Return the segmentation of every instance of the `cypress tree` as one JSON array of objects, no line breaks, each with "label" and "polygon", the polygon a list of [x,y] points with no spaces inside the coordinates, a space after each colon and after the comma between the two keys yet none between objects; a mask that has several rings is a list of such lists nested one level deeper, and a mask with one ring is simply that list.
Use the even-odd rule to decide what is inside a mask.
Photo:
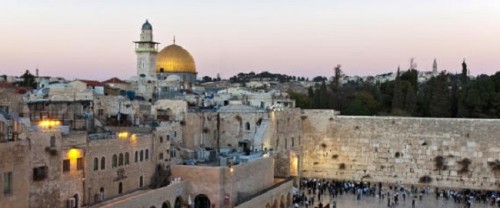
[{"label": "cypress tree", "polygon": [[391,110],[394,111],[398,109],[402,109],[403,105],[403,95],[401,86],[400,73],[400,69],[399,66],[397,71],[393,94],[392,105]]}]

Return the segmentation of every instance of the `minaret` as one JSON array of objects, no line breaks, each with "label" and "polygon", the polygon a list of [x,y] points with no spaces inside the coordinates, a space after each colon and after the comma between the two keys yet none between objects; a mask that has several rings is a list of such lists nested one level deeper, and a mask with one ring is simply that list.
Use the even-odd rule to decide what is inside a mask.
[{"label": "minaret", "polygon": [[437,63],[436,59],[434,59],[433,66],[432,74],[434,75],[434,76],[438,74],[437,67]]},{"label": "minaret", "polygon": [[156,77],[156,56],[158,51],[156,46],[160,43],[153,42],[153,35],[152,26],[147,20],[142,26],[140,38],[140,41],[135,41],[135,51],[137,55],[137,75],[139,79],[144,78],[151,78]]}]

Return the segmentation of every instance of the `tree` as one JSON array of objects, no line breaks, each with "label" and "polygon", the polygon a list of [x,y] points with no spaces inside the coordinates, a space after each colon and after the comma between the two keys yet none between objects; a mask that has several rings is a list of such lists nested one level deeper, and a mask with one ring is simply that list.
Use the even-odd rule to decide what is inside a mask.
[{"label": "tree", "polygon": [[403,109],[403,100],[404,100],[402,92],[400,76],[400,69],[398,66],[398,68],[395,81],[394,90],[391,108],[391,111],[393,111],[397,109]]},{"label": "tree", "polygon": [[29,70],[25,70],[27,71],[20,77],[23,79],[20,84],[20,86],[27,87],[37,88],[36,87],[36,85],[35,76],[31,74]]},{"label": "tree", "polygon": [[213,80],[211,77],[207,76],[203,76],[202,78],[202,82],[212,82]]},{"label": "tree", "polygon": [[366,91],[362,91],[358,93],[357,93],[354,100],[350,103],[349,104],[343,112],[343,114],[350,115],[375,115],[378,111],[380,107],[380,103],[375,100],[373,96],[373,95]]},{"label": "tree", "polygon": [[436,77],[431,79],[429,85],[430,88],[429,113],[431,117],[451,117],[451,104],[450,93],[448,87],[449,86],[448,79],[448,75],[443,71]]},{"label": "tree", "polygon": [[312,108],[312,103],[310,98],[308,95],[296,92],[290,90],[289,92],[290,98],[295,100],[296,106],[297,107],[305,109],[308,109]]}]

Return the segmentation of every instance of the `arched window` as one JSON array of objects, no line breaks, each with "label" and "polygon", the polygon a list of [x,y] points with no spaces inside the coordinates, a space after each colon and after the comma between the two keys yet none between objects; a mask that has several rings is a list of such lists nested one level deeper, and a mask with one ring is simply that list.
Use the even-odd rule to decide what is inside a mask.
[{"label": "arched window", "polygon": [[145,151],[145,160],[148,160],[149,158],[149,151],[147,148]]},{"label": "arched window", "polygon": [[93,167],[94,171],[97,171],[99,168],[99,160],[96,156],[96,158],[94,158]]},{"label": "arched window", "polygon": [[118,167],[117,166],[117,155],[116,154],[112,156],[112,168]]},{"label": "arched window", "polygon": [[250,129],[250,123],[248,122],[246,122],[245,127],[245,128],[248,132]]},{"label": "arched window", "polygon": [[101,160],[101,170],[104,170],[105,168],[105,157],[102,157]]},{"label": "arched window", "polygon": [[125,153],[125,165],[128,165],[129,163],[129,153],[127,153],[129,152]]},{"label": "arched window", "polygon": [[137,164],[138,160],[138,151],[135,151],[135,160],[134,160]]},{"label": "arched window", "polygon": [[160,143],[163,143],[163,137],[161,136],[159,137]]},{"label": "arched window", "polygon": [[144,152],[142,149],[140,152],[140,160],[142,163],[144,156]]},{"label": "arched window", "polygon": [[118,166],[122,166],[124,161],[124,158],[122,153],[119,154]]}]

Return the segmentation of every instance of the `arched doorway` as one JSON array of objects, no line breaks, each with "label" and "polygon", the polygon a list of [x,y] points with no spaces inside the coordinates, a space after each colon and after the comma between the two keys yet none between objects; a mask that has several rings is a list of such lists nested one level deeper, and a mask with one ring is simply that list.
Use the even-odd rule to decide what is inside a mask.
[{"label": "arched doorway", "polygon": [[277,200],[276,199],[273,201],[272,208],[278,208],[277,204]]},{"label": "arched doorway", "polygon": [[171,208],[169,201],[165,201],[162,205],[162,208]]},{"label": "arched doorway", "polygon": [[118,190],[118,194],[122,194],[123,190],[122,182],[120,182],[119,185]]},{"label": "arched doorway", "polygon": [[285,208],[285,199],[283,195],[281,195],[280,202],[280,206],[278,207],[282,208]]},{"label": "arched doorway", "polygon": [[291,195],[292,194],[288,193],[286,199],[286,207],[292,207],[292,202]]},{"label": "arched doorway", "polygon": [[210,202],[209,198],[205,195],[204,194],[200,194],[195,197],[194,204],[195,205],[194,208],[210,208],[211,203]]},{"label": "arched doorway", "polygon": [[75,203],[75,207],[79,207],[79,198],[78,194],[76,194],[74,195]]},{"label": "arched doorway", "polygon": [[174,204],[174,208],[182,208],[184,202],[183,201],[182,197],[180,196],[178,196],[175,200]]}]

